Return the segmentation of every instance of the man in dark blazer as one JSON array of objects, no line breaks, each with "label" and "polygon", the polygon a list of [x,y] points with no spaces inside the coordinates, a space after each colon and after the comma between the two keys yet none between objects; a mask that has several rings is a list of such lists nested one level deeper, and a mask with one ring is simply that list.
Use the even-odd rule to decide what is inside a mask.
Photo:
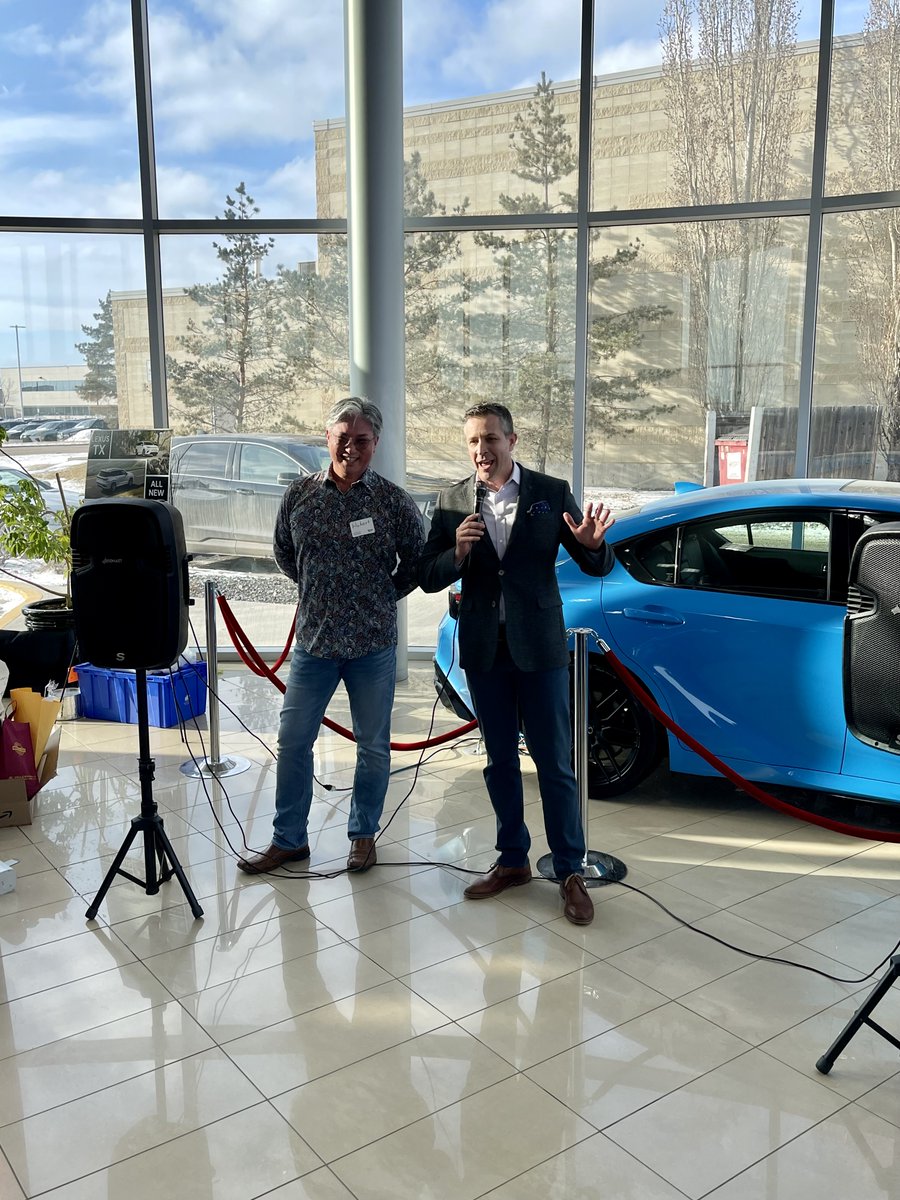
[{"label": "man in dark blazer", "polygon": [[545,827],[567,919],[585,925],[593,919],[593,905],[581,875],[585,846],[571,753],[568,649],[554,564],[561,544],[587,575],[602,576],[613,566],[613,554],[603,539],[614,520],[604,506],[588,504],[582,516],[566,482],[516,464],[511,453],[517,441],[511,415],[502,404],[484,403],[465,412],[465,439],[476,473],[440,494],[419,568],[419,584],[425,592],[436,592],[462,579],[458,627],[460,665],[464,669],[486,749],[485,781],[497,820],[497,862],[464,891],[468,899],[487,898],[532,879],[528,855],[531,840],[524,818],[524,801],[519,759],[519,719],[538,775]]}]

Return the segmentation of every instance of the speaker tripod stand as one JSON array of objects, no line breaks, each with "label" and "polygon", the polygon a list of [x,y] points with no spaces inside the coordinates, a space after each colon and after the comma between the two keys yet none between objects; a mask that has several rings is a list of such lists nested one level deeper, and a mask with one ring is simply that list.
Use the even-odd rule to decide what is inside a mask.
[{"label": "speaker tripod stand", "polygon": [[816,1069],[823,1074],[828,1074],[839,1055],[863,1025],[867,1025],[895,1047],[900,1050],[900,1041],[871,1018],[871,1014],[890,988],[900,977],[900,954],[896,954],[891,957],[887,971],[829,1049],[816,1061]]},{"label": "speaker tripod stand", "polygon": [[[174,875],[182,887],[194,917],[199,918],[204,914],[193,892],[165,831],[152,791],[155,764],[150,754],[146,669],[137,669],[135,673],[139,744],[139,776],[141,788],[141,811],[138,817],[133,818],[130,829],[86,915],[87,919],[93,919],[116,875],[119,874],[142,887],[148,895],[158,894],[161,884],[166,882]],[[144,838],[143,847],[146,879],[142,880],[123,869],[121,865],[136,838],[141,832]]]}]

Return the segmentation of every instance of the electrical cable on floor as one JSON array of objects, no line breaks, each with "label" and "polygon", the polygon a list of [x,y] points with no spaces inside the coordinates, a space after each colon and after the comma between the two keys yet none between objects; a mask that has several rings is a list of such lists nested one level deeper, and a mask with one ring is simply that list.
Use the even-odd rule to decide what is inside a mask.
[{"label": "electrical cable on floor", "polygon": [[[748,950],[697,926],[673,912],[659,900],[638,886],[619,880],[611,880],[603,886],[618,886],[640,895],[651,901],[679,925],[741,955],[756,960],[796,968],[839,983],[859,985],[874,977],[900,948],[900,939],[889,953],[865,975],[859,978],[850,978],[834,975],[819,968],[782,957]],[[440,746],[425,758],[423,745],[416,763],[399,768],[393,774],[413,769],[415,773],[411,785],[375,838],[376,844],[414,791],[422,765],[436,755],[457,746]],[[360,873],[345,867],[329,872],[293,869],[285,865],[276,870],[260,874],[272,878],[313,879],[333,879],[345,874]],[[483,871],[426,859],[381,863],[388,866],[432,866],[468,875],[481,875]],[[278,758],[269,746],[249,728],[238,715],[217,693],[208,679],[209,690],[247,732],[257,739],[273,758]],[[201,773],[200,777],[216,822],[233,855],[237,858],[243,857],[232,843],[212,805],[212,800]],[[229,810],[240,830],[245,851],[252,852],[246,841],[242,822],[234,812],[224,784],[217,780],[218,785],[224,793]],[[434,702],[425,743],[430,739],[440,698],[439,692]],[[455,662],[457,630],[454,625],[451,654],[450,672]],[[185,726],[181,720],[183,737],[195,766],[199,764],[187,742]],[[552,883],[559,882],[535,876],[534,881]],[[194,722],[203,747],[202,733],[194,715]],[[192,624],[191,629],[199,654],[199,646]],[[316,780],[323,788],[331,787]]]},{"label": "electrical cable on floor", "polygon": [[[415,789],[421,766],[436,754],[455,748],[449,745],[436,747],[425,759],[425,753],[433,731],[440,694],[437,694],[432,708],[428,731],[419,751],[419,760],[398,770],[416,770],[409,788],[375,838],[376,845]],[[176,704],[182,735],[187,751],[198,770],[199,777],[214,819],[231,853],[238,859],[245,857],[233,844],[215,808],[198,760],[195,756],[187,738],[187,728]],[[260,873],[273,878],[336,878],[343,874],[355,874],[360,872],[344,867],[328,873],[294,869],[284,866],[274,871]],[[217,701],[222,704],[244,729],[254,737],[273,759],[277,761],[277,754],[245,724],[241,718],[219,695],[215,687],[207,677],[206,686]],[[254,853],[253,849],[247,843],[242,822],[234,811],[227,790],[221,781],[216,780],[223,793],[228,809],[239,828],[245,852]],[[419,865],[447,866],[451,864],[431,863],[427,860],[415,860],[387,865]],[[190,713],[206,759],[206,754],[202,734],[195,714]],[[193,624],[189,621],[191,631],[198,654],[200,647]],[[314,781],[329,790],[353,790],[349,789],[334,789],[332,785],[323,784],[314,776]],[[454,868],[473,875],[481,873],[461,868]],[[187,661],[187,668],[194,665]],[[453,654],[455,659],[455,636]]]}]

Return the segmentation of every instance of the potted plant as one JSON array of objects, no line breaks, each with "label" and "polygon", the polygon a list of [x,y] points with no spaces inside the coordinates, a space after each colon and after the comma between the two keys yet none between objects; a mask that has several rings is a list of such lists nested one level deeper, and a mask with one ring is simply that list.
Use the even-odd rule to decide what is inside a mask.
[{"label": "potted plant", "polygon": [[[50,680],[59,681],[75,651],[74,618],[71,602],[70,579],[72,559],[69,535],[71,511],[57,475],[61,504],[49,504],[47,488],[16,460],[12,460],[23,477],[13,483],[0,483],[0,552],[9,557],[38,561],[62,571],[65,581],[65,591],[27,604],[22,608],[26,631],[0,630],[0,657],[9,667],[8,687],[29,686],[41,691]],[[0,454],[7,434],[0,426]],[[12,578],[19,578],[3,565],[0,569]]]}]

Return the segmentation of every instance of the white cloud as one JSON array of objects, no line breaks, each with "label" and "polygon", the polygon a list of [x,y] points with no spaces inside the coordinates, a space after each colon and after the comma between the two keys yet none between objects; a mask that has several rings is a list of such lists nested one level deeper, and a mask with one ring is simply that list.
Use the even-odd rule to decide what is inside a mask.
[{"label": "white cloud", "polygon": [[9,31],[0,38],[0,43],[6,51],[13,55],[25,57],[30,55],[49,56],[53,53],[53,41],[43,30],[39,24],[35,23]]},{"label": "white cloud", "polygon": [[316,202],[315,160],[311,157],[297,157],[275,170],[265,182],[261,190],[266,199],[265,215],[282,216],[304,214],[316,214]]},{"label": "white cloud", "polygon": [[52,153],[55,145],[69,145],[102,146],[107,145],[116,123],[101,115],[83,116],[59,112],[47,112],[22,116],[0,116],[0,155],[12,156],[25,150],[32,151],[39,147],[43,158]]},{"label": "white cloud", "polygon": [[662,62],[661,49],[659,38],[645,41],[626,40],[594,56],[594,75],[601,75],[656,66]]},{"label": "white cloud", "polygon": [[453,40],[453,49],[443,59],[441,67],[445,79],[470,79],[473,91],[502,89],[535,82],[542,70],[557,81],[577,77],[580,56],[580,4],[575,0],[495,0],[485,5],[479,19],[470,13]]},{"label": "white cloud", "polygon": [[344,104],[342,10],[336,5],[299,13],[286,0],[263,0],[253,6],[197,5],[208,10],[218,26],[208,32],[191,25],[180,11],[161,10],[151,24],[153,80],[160,141],[172,152],[203,152],[238,139],[256,142],[307,142],[312,136],[313,120],[343,114]]}]

